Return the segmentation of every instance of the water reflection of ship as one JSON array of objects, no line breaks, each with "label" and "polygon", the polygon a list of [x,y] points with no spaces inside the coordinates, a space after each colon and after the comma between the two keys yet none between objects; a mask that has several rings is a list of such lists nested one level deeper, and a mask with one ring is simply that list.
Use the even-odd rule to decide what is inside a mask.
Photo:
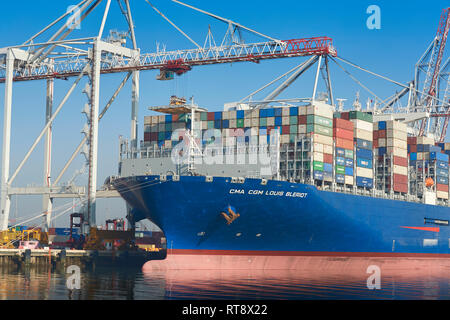
[{"label": "water reflection of ship", "polygon": [[[316,257],[306,258],[302,267],[295,270],[232,270],[215,269],[211,270],[155,270],[147,264],[143,269],[145,282],[152,284],[157,280],[165,282],[166,298],[171,299],[234,299],[238,298],[287,299],[356,298],[371,299],[405,297],[414,299],[439,298],[449,298],[448,292],[449,280],[447,275],[450,262],[443,259],[391,259],[363,258],[355,260],[354,258],[333,258],[325,259]],[[367,273],[367,268],[372,265],[379,266],[381,271],[381,290],[367,290],[367,280],[371,273]]]}]

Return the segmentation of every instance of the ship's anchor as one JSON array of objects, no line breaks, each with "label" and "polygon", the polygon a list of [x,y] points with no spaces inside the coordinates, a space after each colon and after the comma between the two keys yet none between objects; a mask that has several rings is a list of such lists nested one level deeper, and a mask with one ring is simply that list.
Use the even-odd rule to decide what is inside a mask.
[{"label": "ship's anchor", "polygon": [[229,225],[235,221],[240,215],[240,214],[235,212],[232,208],[231,206],[228,206],[227,210],[229,214],[226,213],[222,211],[221,213],[223,217],[224,217],[227,222],[227,225]]}]

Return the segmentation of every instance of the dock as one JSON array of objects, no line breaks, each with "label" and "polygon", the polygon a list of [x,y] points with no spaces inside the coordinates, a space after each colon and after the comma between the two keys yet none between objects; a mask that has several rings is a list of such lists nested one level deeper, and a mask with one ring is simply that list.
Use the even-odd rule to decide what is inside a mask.
[{"label": "dock", "polygon": [[83,269],[93,269],[97,266],[102,266],[107,265],[113,267],[117,266],[124,267],[130,267],[141,268],[148,260],[159,260],[165,258],[165,254],[160,252],[132,251],[123,251],[107,250],[103,251],[91,250],[77,250],[55,249],[0,249],[0,269],[42,268],[55,268],[76,265]]}]

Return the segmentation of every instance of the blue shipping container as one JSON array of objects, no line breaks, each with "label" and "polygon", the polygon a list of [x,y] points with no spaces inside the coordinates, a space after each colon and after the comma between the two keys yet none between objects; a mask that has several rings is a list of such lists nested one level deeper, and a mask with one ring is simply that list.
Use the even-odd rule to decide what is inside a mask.
[{"label": "blue shipping container", "polygon": [[314,171],[314,175],[313,175],[315,180],[323,180],[323,172],[321,171]]},{"label": "blue shipping container", "polygon": [[345,175],[349,176],[353,176],[354,172],[354,171],[353,167],[345,167]]},{"label": "blue shipping container", "polygon": [[295,116],[298,115],[298,107],[290,107],[289,111],[289,115],[291,116]]},{"label": "blue shipping container", "polygon": [[345,183],[345,176],[343,175],[338,174],[334,177],[336,178],[336,182],[339,183]]},{"label": "blue shipping container", "polygon": [[373,186],[373,179],[362,177],[357,176],[356,179],[356,185],[360,187],[372,188]]},{"label": "blue shipping container", "polygon": [[332,166],[333,168],[332,164],[327,163],[323,163],[323,166],[324,172],[332,172]]},{"label": "blue shipping container", "polygon": [[277,117],[281,117],[282,115],[282,108],[275,108],[274,111],[274,115]]},{"label": "blue shipping container", "polygon": [[365,149],[357,147],[356,150],[356,157],[358,158],[371,159],[373,158],[372,151],[372,150]]},{"label": "blue shipping container", "polygon": [[378,130],[386,130],[386,121],[379,121],[378,124]]},{"label": "blue shipping container", "polygon": [[410,153],[410,161],[416,161],[417,159],[417,153]]},{"label": "blue shipping container", "polygon": [[357,138],[356,139],[356,143],[357,147],[365,149],[372,150],[372,145],[374,144],[370,141]]},{"label": "blue shipping container", "polygon": [[449,166],[448,162],[440,161],[436,161],[436,168],[447,169],[448,171]]},{"label": "blue shipping container", "polygon": [[360,167],[365,168],[372,169],[372,160],[370,159],[357,158],[357,166]]},{"label": "blue shipping container", "polygon": [[337,165],[341,165],[344,166],[345,164],[345,158],[341,157],[336,157],[336,163]]},{"label": "blue shipping container", "polygon": [[341,148],[336,148],[336,156],[339,156],[344,157],[345,155],[345,150]]},{"label": "blue shipping container", "polygon": [[448,162],[449,158],[450,157],[446,154],[445,154],[438,152],[430,152],[430,160],[436,160]]},{"label": "blue shipping container", "polygon": [[436,178],[436,183],[446,185],[448,185],[449,181],[449,178],[448,177],[438,176]]},{"label": "blue shipping container", "polygon": [[438,176],[448,177],[449,175],[449,174],[448,170],[439,168],[437,168],[436,172]]},{"label": "blue shipping container", "polygon": [[353,159],[345,158],[345,166],[348,167],[352,167],[354,166]]}]

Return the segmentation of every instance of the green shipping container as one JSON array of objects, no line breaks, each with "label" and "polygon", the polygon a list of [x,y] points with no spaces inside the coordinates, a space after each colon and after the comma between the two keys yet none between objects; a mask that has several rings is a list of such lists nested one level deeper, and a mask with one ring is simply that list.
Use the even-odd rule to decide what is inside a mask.
[{"label": "green shipping container", "polygon": [[200,120],[203,121],[207,121],[207,112],[201,112],[200,116]]},{"label": "green shipping container", "polygon": [[290,116],[290,117],[289,121],[290,125],[297,125],[298,123],[298,116]]},{"label": "green shipping container", "polygon": [[237,128],[243,128],[244,126],[244,119],[237,119],[237,120],[236,124]]},{"label": "green shipping container", "polygon": [[339,112],[335,112],[334,111],[333,118],[341,118],[341,113]]},{"label": "green shipping container", "polygon": [[373,122],[373,116],[370,114],[365,112],[357,111],[350,111],[349,114],[349,118],[351,119],[355,119],[362,120],[368,122]]},{"label": "green shipping container", "polygon": [[159,132],[158,135],[158,139],[159,141],[164,140],[165,140],[165,132]]},{"label": "green shipping container", "polygon": [[293,134],[297,134],[298,132],[298,125],[291,125],[290,128],[290,133]]},{"label": "green shipping container", "polygon": [[313,133],[320,134],[326,136],[332,137],[333,135],[333,133],[332,128],[327,127],[319,125],[308,124],[307,127],[307,133]]},{"label": "green shipping container", "polygon": [[336,174],[345,174],[345,166],[340,165],[336,165]]},{"label": "green shipping container", "polygon": [[314,171],[323,171],[324,169],[323,162],[317,161],[313,161],[313,167]]},{"label": "green shipping container", "polygon": [[310,125],[316,124],[314,125],[319,125],[331,128],[333,128],[333,120],[321,116],[313,115],[308,115],[307,118],[307,124],[312,124]]},{"label": "green shipping container", "polygon": [[353,159],[354,156],[353,151],[354,150],[347,150],[346,148],[345,153],[345,158]]},{"label": "green shipping container", "polygon": [[291,133],[289,136],[289,142],[291,143],[295,143],[297,136],[297,134],[295,133]]},{"label": "green shipping container", "polygon": [[207,128],[210,129],[214,129],[214,121],[207,121]]},{"label": "green shipping container", "polygon": [[267,118],[260,118],[260,126],[267,126]]}]

